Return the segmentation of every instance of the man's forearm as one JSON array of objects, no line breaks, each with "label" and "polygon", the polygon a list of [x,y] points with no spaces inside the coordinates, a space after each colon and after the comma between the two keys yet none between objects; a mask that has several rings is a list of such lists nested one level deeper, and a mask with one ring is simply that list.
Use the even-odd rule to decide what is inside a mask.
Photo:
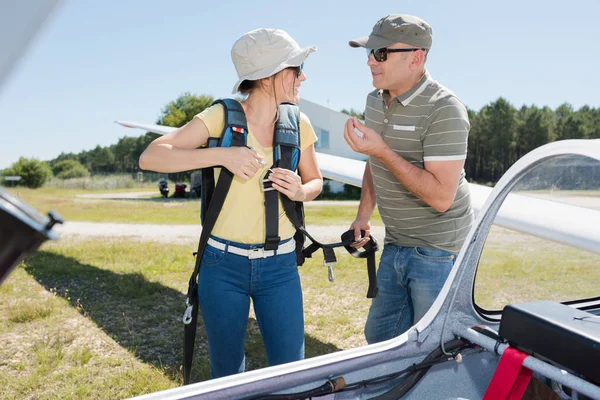
[{"label": "man's forearm", "polygon": [[369,161],[367,161],[363,177],[360,202],[357,214],[358,217],[363,216],[370,218],[374,210],[376,203],[375,193],[374,188],[372,177],[370,170]]},{"label": "man's forearm", "polygon": [[442,185],[433,174],[424,169],[416,167],[387,147],[378,158],[394,176],[399,182],[411,192],[436,210],[441,212],[446,211],[447,207],[443,194],[444,190]]}]

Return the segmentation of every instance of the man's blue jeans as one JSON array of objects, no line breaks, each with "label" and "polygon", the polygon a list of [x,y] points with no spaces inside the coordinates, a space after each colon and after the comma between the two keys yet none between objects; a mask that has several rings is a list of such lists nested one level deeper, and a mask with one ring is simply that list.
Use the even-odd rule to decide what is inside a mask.
[{"label": "man's blue jeans", "polygon": [[[270,366],[304,359],[304,327],[302,293],[295,252],[263,258],[252,259],[207,246],[202,259],[198,286],[200,310],[207,333],[210,363],[210,378],[216,378],[243,372],[245,367],[244,343],[251,299],[266,350],[268,362]],[[217,241],[240,248],[260,248],[264,245],[251,245],[232,242],[213,237]]]},{"label": "man's blue jeans", "polygon": [[372,302],[365,327],[365,337],[369,344],[384,341],[400,335],[406,331],[425,314],[432,305],[444,284],[455,262],[456,254],[437,249],[417,247],[403,247],[392,244],[385,244],[377,274],[377,281],[379,290],[376,298]]}]

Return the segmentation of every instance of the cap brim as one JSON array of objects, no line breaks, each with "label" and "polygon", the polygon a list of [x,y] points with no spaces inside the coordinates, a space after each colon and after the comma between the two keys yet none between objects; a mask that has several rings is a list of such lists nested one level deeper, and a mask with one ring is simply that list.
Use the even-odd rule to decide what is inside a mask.
[{"label": "cap brim", "polygon": [[349,45],[354,48],[362,47],[367,48],[375,49],[389,46],[396,43],[396,42],[390,40],[376,35],[371,35],[349,41]]},{"label": "cap brim", "polygon": [[349,41],[349,45],[354,48],[363,47],[365,47],[365,45],[368,39],[368,35],[367,37],[363,37]]},{"label": "cap brim", "polygon": [[236,94],[239,90],[239,87],[244,80],[256,80],[269,77],[277,73],[286,68],[300,66],[307,58],[309,54],[317,50],[316,46],[311,46],[309,47],[303,48],[298,51],[291,54],[286,60],[253,73],[242,77],[237,81],[233,88],[232,94]]}]

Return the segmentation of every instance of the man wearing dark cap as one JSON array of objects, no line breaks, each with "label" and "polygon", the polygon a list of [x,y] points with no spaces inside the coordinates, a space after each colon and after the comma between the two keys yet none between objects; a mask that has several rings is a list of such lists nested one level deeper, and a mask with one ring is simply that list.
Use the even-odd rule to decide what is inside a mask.
[{"label": "man wearing dark cap", "polygon": [[368,343],[380,342],[402,334],[423,316],[433,303],[444,284],[473,221],[469,188],[463,168],[467,152],[467,140],[470,127],[466,108],[451,91],[432,79],[425,66],[432,44],[432,30],[430,25],[418,17],[407,15],[388,15],[377,22],[369,36],[350,41],[350,47],[365,47],[375,90],[367,95],[364,126],[357,118],[348,119],[345,128],[345,139],[354,151],[369,155],[363,179],[361,200],[356,218],[350,228],[355,230],[358,248],[367,242],[360,238],[360,229],[369,232],[372,212],[377,205],[386,229],[385,244],[377,274],[379,293],[372,302],[365,328],[365,335]]}]

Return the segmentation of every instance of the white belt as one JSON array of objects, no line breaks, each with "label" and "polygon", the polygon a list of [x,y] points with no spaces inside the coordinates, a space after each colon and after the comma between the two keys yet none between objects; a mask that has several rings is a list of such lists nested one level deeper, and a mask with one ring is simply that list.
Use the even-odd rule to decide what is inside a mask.
[{"label": "white belt", "polygon": [[[264,248],[249,249],[245,249],[229,245],[226,250],[230,253],[246,257],[250,259],[264,258],[269,257],[275,255],[275,250],[264,250]],[[287,242],[279,245],[278,249],[276,250],[277,254],[287,254],[291,252],[295,251],[295,241],[292,239]],[[209,237],[207,244],[215,248],[220,250],[225,251],[226,247],[226,244],[215,240]]]}]

